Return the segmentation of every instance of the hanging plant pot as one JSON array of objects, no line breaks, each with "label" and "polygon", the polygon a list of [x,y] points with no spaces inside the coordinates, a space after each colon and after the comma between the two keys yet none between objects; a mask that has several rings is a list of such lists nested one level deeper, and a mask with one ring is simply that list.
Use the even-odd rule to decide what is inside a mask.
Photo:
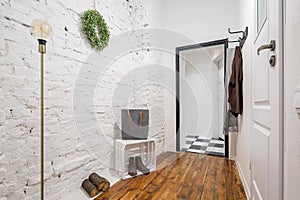
[{"label": "hanging plant pot", "polygon": [[82,27],[83,31],[86,35],[89,40],[92,47],[97,49],[97,50],[101,51],[106,47],[107,47],[109,41],[110,35],[107,25],[102,16],[98,11],[94,10],[88,10],[83,13],[82,18]]}]

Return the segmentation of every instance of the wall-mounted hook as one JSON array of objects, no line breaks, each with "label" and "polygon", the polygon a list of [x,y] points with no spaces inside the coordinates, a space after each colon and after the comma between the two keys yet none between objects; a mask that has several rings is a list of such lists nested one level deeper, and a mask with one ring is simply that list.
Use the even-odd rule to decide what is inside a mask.
[{"label": "wall-mounted hook", "polygon": [[231,31],[230,27],[229,29],[228,27],[228,32],[231,34],[244,33],[244,31]]},{"label": "wall-mounted hook", "polygon": [[248,36],[248,27],[246,27],[245,31],[231,31],[229,27],[228,30],[229,34],[237,34],[241,33],[243,34],[241,38],[240,36],[239,39],[235,41],[227,41],[231,43],[234,42],[238,42],[240,43],[240,47],[242,48]]}]

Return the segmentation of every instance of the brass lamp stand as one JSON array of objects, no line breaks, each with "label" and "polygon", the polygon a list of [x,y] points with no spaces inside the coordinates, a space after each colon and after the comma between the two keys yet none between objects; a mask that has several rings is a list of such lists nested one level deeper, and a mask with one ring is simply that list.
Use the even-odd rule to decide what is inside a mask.
[{"label": "brass lamp stand", "polygon": [[44,147],[44,55],[46,52],[46,42],[45,38],[49,37],[51,35],[52,29],[50,25],[46,22],[40,19],[35,19],[31,24],[32,29],[32,33],[38,37],[38,51],[40,54],[40,132],[40,177],[41,195],[39,199],[44,200]]},{"label": "brass lamp stand", "polygon": [[40,151],[41,167],[40,171],[41,179],[41,200],[45,199],[44,198],[44,55],[46,52],[46,40],[42,39],[38,39],[38,50],[40,54],[40,71],[41,69],[40,76],[40,85],[41,83],[40,92],[40,116],[41,120],[40,121],[41,132],[40,139]]}]

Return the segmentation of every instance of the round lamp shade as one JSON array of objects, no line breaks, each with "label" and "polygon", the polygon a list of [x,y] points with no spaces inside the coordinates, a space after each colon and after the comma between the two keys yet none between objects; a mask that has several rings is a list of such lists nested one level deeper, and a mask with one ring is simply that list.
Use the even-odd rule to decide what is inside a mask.
[{"label": "round lamp shade", "polygon": [[31,24],[32,30],[31,30],[34,35],[40,39],[46,39],[51,35],[52,31],[52,29],[50,25],[45,21],[41,19],[37,19],[33,20]]}]

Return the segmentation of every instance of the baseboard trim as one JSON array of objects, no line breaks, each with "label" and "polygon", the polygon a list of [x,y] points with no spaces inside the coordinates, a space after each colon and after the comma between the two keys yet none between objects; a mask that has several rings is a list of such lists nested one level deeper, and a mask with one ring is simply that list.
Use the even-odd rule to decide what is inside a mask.
[{"label": "baseboard trim", "polygon": [[236,156],[229,155],[228,159],[236,161]]},{"label": "baseboard trim", "polygon": [[240,165],[237,159],[235,159],[235,160],[239,174],[241,178],[242,183],[245,190],[246,195],[248,200],[250,200],[250,190],[248,185],[247,184],[244,174]]}]

